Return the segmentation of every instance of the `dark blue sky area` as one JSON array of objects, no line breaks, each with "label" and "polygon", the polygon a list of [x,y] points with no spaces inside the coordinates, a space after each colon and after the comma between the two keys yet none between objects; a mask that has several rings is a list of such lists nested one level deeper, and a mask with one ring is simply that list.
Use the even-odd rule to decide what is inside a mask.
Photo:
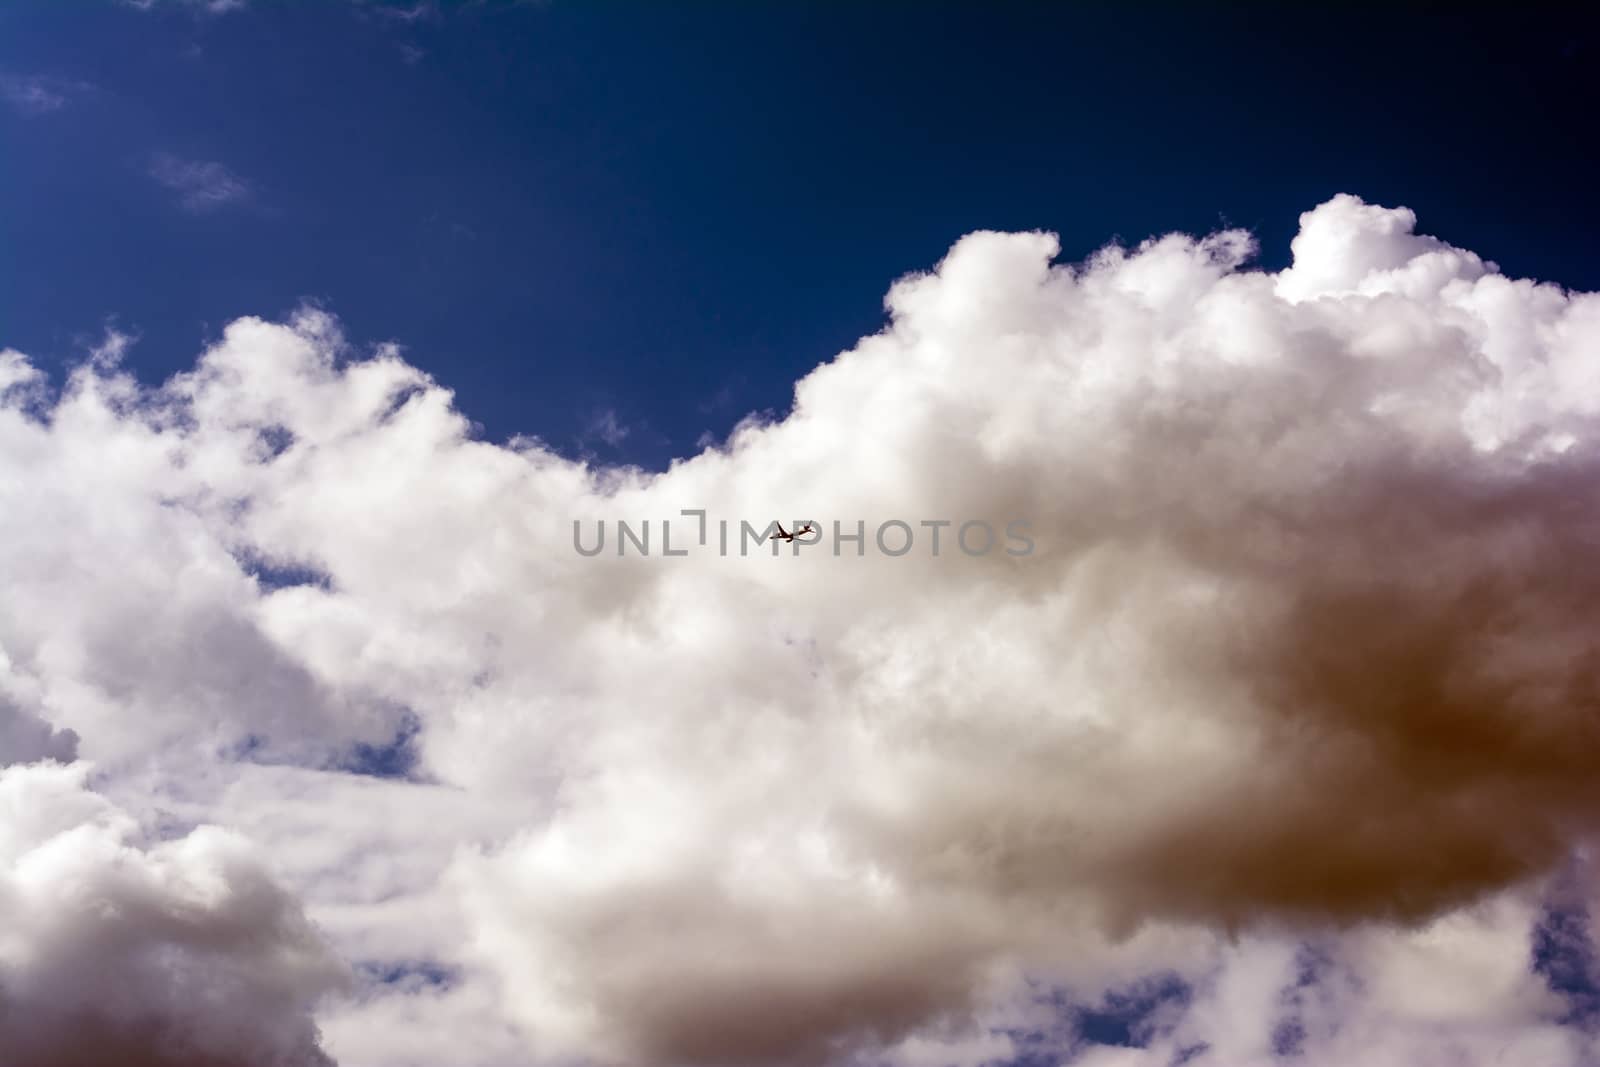
[{"label": "dark blue sky area", "polygon": [[[142,338],[130,362],[152,381],[190,364],[203,342],[238,314],[280,315],[308,297],[338,313],[356,342],[396,339],[494,439],[530,432],[569,452],[660,466],[752,410],[787,407],[792,381],[882,322],[881,297],[896,275],[932,265],[956,237],[975,228],[1050,228],[1076,259],[1110,238],[1243,224],[1261,235],[1266,265],[1282,265],[1298,214],[1338,190],[1417,209],[1424,229],[1497,260],[1505,270],[1600,290],[1593,160],[1600,46],[1594,23],[1555,13],[1513,16],[1287,15],[1262,6],[1229,15],[1023,5],[676,5],[489,2],[383,13],[372,2],[262,3],[219,16],[170,0],[149,9],[83,1],[0,6],[0,341],[60,368],[111,319]],[[613,446],[586,428],[606,409],[632,431]]]}]

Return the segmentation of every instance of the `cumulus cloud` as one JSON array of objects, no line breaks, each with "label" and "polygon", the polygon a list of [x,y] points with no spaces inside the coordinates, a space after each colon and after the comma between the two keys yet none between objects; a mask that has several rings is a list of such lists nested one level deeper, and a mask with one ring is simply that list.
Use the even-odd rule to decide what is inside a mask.
[{"label": "cumulus cloud", "polygon": [[275,885],[246,844],[214,826],[168,841],[143,844],[134,820],[85,788],[86,766],[41,763],[0,769],[0,899],[8,921],[0,942],[0,1040],[8,1062],[28,1067],[71,1067],[112,1062],[149,1067],[313,1067],[332,1063],[320,1050],[310,1008],[317,997],[342,986],[344,970],[326,951],[290,896]]},{"label": "cumulus cloud", "polygon": [[185,159],[166,153],[157,153],[150,158],[148,173],[155,181],[177,194],[183,207],[193,212],[202,213],[249,201],[255,195],[252,184],[219,162]]},{"label": "cumulus cloud", "polygon": [[77,737],[71,730],[58,730],[37,717],[21,710],[6,698],[0,696],[0,766],[12,763],[22,763],[48,759],[63,762],[72,762],[76,757]]},{"label": "cumulus cloud", "polygon": [[1165,1067],[1176,1062],[1263,1065],[1291,1060],[1312,1067],[1359,1063],[1387,1067],[1446,1064],[1476,1067],[1502,1063],[1561,1065],[1591,1062],[1598,1050],[1592,1033],[1563,1025],[1564,998],[1529,966],[1529,934],[1539,917],[1528,899],[1509,895],[1408,930],[1374,928],[1301,942],[1253,937],[1218,948],[1187,969],[1184,1004],[1165,1018],[1153,1013],[1138,1042],[1086,1049],[1073,1061],[1083,1067]]},{"label": "cumulus cloud", "polygon": [[[1062,1005],[1027,990],[1071,990],[1076,1012],[1134,1035],[1120,1052],[1068,1026],[1055,1044],[1073,1056],[1270,1058],[1284,1041],[1338,1062],[1380,1046],[1396,1062],[1466,1017],[1485,1029],[1474,1046],[1564,1055],[1571,1043],[1527,957],[1529,889],[1596,829],[1595,567],[1600,297],[1504,276],[1482,257],[1415,232],[1415,215],[1340,196],[1304,214],[1287,271],[1252,271],[1249,234],[1172,235],[1063,264],[1053,235],[975,233],[888,293],[888,325],[799,382],[790,414],[743,422],[728,440],[657,474],[569,462],[528,438],[500,446],[474,439],[448,392],[389,349],[353,352],[326,313],[233,322],[190,372],[149,390],[101,358],[50,394],[20,355],[0,356],[1,643],[16,713],[76,734],[82,754],[168,798],[186,789],[240,818],[238,762],[297,764],[316,780],[415,724],[416,773],[383,820],[419,826],[416,862],[370,870],[370,894],[349,896],[313,827],[280,828],[310,908],[343,917],[343,949],[371,956],[399,929],[353,918],[388,899],[469,943],[408,942],[407,959],[447,956],[457,978],[341,1011],[340,1046],[376,1059],[396,1054],[361,1026],[489,1011],[541,1057],[630,1064],[812,1064],[874,1051],[909,1065],[1025,1052]],[[823,542],[738,552],[739,523],[815,521]],[[1409,977],[1465,966],[1482,964],[1491,1011],[1463,990],[1399,996]],[[961,524],[1021,522],[1032,551],[962,551]],[[619,553],[618,520],[652,528],[652,554]],[[574,550],[573,523],[612,534],[599,556]],[[897,556],[874,533],[898,520],[915,545]],[[733,524],[735,549],[718,552],[718,522]],[[367,839],[341,818],[328,837]]]}]

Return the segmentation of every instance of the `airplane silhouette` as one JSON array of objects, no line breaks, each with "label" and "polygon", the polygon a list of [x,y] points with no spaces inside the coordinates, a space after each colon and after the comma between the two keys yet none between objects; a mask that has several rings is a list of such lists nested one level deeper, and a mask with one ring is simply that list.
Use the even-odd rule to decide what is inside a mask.
[{"label": "airplane silhouette", "polygon": [[776,538],[781,539],[787,542],[793,542],[796,537],[804,535],[812,531],[813,527],[811,523],[807,523],[804,527],[799,528],[792,533],[786,532],[780,523],[775,523],[777,530]]}]

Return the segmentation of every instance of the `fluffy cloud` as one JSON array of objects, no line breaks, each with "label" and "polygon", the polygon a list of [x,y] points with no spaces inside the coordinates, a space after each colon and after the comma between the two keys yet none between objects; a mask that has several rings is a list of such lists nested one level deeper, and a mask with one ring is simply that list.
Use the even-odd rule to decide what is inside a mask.
[{"label": "fluffy cloud", "polygon": [[1408,930],[1372,929],[1299,943],[1283,939],[1250,938],[1218,949],[1189,969],[1182,1013],[1150,1014],[1145,1039],[1136,1046],[1088,1048],[1074,1061],[1081,1067],[1162,1067],[1186,1061],[1247,1066],[1293,1061],[1311,1067],[1330,1067],[1357,1062],[1379,1066],[1537,1064],[1552,1067],[1590,1062],[1598,1050],[1592,1032],[1564,1025],[1567,1004],[1528,963],[1529,932],[1540,919],[1528,900],[1509,895]]},{"label": "fluffy cloud", "polygon": [[[1592,632],[1600,297],[1505,277],[1478,256],[1416,233],[1414,215],[1341,196],[1305,214],[1287,271],[1249,271],[1250,235],[1170,236],[1061,265],[1053,235],[976,233],[889,292],[887,327],[798,382],[793,410],[656,474],[575,464],[530,441],[476,441],[445,390],[389,349],[353,354],[325,313],[232,323],[191,372],[150,390],[120,372],[110,348],[51,395],[21,356],[0,355],[1,678],[36,757],[49,729],[71,730],[129,806],[155,796],[282,842],[294,882],[350,955],[447,958],[452,972],[339,1009],[338,1043],[359,1062],[401,1062],[373,1029],[474,1018],[481,1062],[504,1062],[507,1033],[547,1058],[666,1064],[816,1063],[875,1048],[905,1064],[1010,1056],[1047,1029],[1023,992],[1043,982],[1085,1003],[1170,971],[1183,988],[1118,1056],[1272,1057],[1281,998],[1300,992],[1300,1044],[1335,1063],[1366,1051],[1398,1061],[1465,1017],[1486,1028],[1473,1047],[1571,1051],[1527,958],[1527,889],[1594,830],[1597,651]],[[356,754],[410,736],[416,782],[387,784],[372,827],[343,783]],[[1405,977],[1473,964],[1496,970],[1482,1009],[1471,989],[1419,1008]],[[739,523],[816,521],[823,543],[739,554]],[[960,525],[1026,520],[1031,553],[961,551]],[[294,789],[292,830],[238,799],[253,789]],[[618,554],[618,520],[652,525],[652,555]],[[573,523],[611,537],[597,557],[574,550]],[[915,540],[901,556],[873,534],[898,519]],[[1516,912],[1482,926],[1470,909],[1488,898]],[[1301,941],[1329,962],[1302,982]],[[663,521],[687,557],[662,556]],[[300,765],[267,776],[238,761]],[[317,803],[343,813],[317,834]],[[415,841],[407,862],[370,862]]]},{"label": "fluffy cloud", "polygon": [[243,841],[215,827],[197,829],[182,838],[141,845],[135,821],[84,787],[86,767],[43,763],[0,768],[0,899],[7,927],[0,939],[0,1041],[8,1062],[31,1067],[73,1067],[110,1062],[150,1067],[307,1067],[331,1063],[320,1050],[310,1012],[313,1001],[343,983],[343,969],[327,952],[290,897],[277,887]]}]

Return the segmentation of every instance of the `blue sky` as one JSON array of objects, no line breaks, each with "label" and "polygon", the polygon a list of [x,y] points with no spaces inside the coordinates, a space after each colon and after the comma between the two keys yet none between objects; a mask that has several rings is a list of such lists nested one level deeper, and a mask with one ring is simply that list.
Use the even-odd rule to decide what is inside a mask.
[{"label": "blue sky", "polygon": [[1056,230],[1071,260],[1108,240],[1236,225],[1258,232],[1264,266],[1283,266],[1299,212],[1341,190],[1381,203],[1425,204],[1430,231],[1495,259],[1507,272],[1600,287],[1592,250],[1600,213],[1589,191],[1598,40],[1589,23],[1554,13],[1531,19],[1289,16],[1272,12],[1117,14],[1112,6],[774,5],[264,3],[222,13],[167,0],[144,10],[116,3],[9,4],[0,10],[0,72],[8,88],[0,122],[0,223],[6,250],[0,304],[5,340],[49,368],[76,361],[109,322],[140,337],[129,364],[152,381],[189,365],[202,344],[239,314],[280,315],[309,299],[336,313],[357,343],[392,339],[447,387],[490,439],[534,433],[564,453],[659,467],[754,410],[787,408],[794,380],[879,325],[888,281],[934,264],[957,236],[978,228]]}]

